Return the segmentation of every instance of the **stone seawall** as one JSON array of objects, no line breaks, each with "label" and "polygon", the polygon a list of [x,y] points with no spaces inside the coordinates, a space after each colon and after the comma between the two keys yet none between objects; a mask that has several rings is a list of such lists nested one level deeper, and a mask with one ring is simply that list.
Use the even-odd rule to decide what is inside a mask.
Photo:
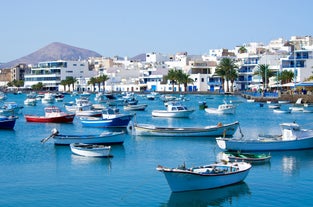
[{"label": "stone seawall", "polygon": [[278,97],[253,97],[248,95],[242,94],[241,95],[241,96],[247,99],[253,99],[258,102],[263,102],[270,101],[274,102],[283,101],[290,101],[290,103],[294,103],[300,98],[302,98],[302,103],[313,103],[313,95],[309,95],[295,94],[282,94]]}]

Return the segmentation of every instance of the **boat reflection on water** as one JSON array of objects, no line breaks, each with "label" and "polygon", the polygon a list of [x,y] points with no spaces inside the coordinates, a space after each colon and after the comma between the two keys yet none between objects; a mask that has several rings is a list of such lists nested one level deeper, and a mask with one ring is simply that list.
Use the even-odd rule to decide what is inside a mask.
[{"label": "boat reflection on water", "polygon": [[312,148],[307,150],[289,151],[272,153],[272,156],[278,157],[281,161],[282,168],[282,172],[286,175],[292,176],[297,175],[299,174],[301,169],[304,170],[306,169],[306,166],[310,166],[313,164],[312,162],[313,152]]},{"label": "boat reflection on water", "polygon": [[87,167],[91,165],[92,165],[93,168],[96,163],[97,166],[101,166],[102,169],[102,167],[110,172],[110,171],[112,168],[111,160],[112,158],[91,157],[87,157],[74,154],[72,154],[71,157],[71,163],[73,167]]},{"label": "boat reflection on water", "polygon": [[236,184],[230,186],[219,188],[207,190],[194,191],[182,192],[178,192],[172,193],[168,202],[166,206],[192,207],[193,206],[201,207],[212,206],[222,206],[226,202],[233,203],[233,200],[239,197],[251,194],[250,190],[248,186],[244,181],[240,183]]}]

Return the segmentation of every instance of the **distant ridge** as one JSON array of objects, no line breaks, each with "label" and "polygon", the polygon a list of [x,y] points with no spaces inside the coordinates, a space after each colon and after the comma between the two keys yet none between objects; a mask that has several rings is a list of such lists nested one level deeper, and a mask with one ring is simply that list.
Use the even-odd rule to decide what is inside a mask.
[{"label": "distant ridge", "polygon": [[82,60],[87,59],[90,57],[101,57],[102,55],[93,51],[76,47],[57,42],[54,42],[28,55],[12,61],[0,65],[0,68],[10,68],[15,66],[20,63],[29,64],[36,64],[39,62],[49,61],[56,60],[77,60],[81,59]]}]

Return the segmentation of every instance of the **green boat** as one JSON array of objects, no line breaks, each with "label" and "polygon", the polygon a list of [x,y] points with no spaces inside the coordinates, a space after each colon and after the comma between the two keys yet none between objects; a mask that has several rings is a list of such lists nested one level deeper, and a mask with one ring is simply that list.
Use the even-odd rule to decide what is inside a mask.
[{"label": "green boat", "polygon": [[260,154],[250,153],[232,152],[225,152],[225,153],[227,156],[229,161],[233,162],[234,161],[242,161],[247,162],[252,164],[263,163],[269,162],[271,158],[271,155],[269,154],[263,154],[265,153]]}]

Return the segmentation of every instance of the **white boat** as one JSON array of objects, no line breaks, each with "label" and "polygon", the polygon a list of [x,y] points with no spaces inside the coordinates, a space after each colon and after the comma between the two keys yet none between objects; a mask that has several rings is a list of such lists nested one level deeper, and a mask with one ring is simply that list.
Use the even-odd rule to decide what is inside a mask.
[{"label": "white boat", "polygon": [[131,125],[131,131],[133,135],[144,136],[160,136],[183,137],[206,137],[229,136],[233,136],[233,135],[237,130],[239,125],[238,121],[228,124],[224,124],[220,123],[220,122],[216,125],[201,127],[166,127],[158,126],[147,124],[139,124],[135,123],[132,127]]},{"label": "white boat", "polygon": [[146,104],[137,104],[135,105],[126,105],[124,106],[124,110],[129,111],[141,111],[145,110],[148,105]]},{"label": "white boat", "polygon": [[111,146],[102,145],[94,144],[75,143],[71,143],[70,146],[72,153],[83,156],[92,157],[108,157],[112,156],[110,154]]},{"label": "white boat", "polygon": [[273,104],[269,104],[268,107],[268,108],[273,109],[278,109],[282,106],[280,104],[274,103]]},{"label": "white boat", "polygon": [[126,137],[122,135],[126,132],[120,131],[122,132],[104,132],[100,134],[92,135],[79,135],[81,134],[75,135],[69,135],[59,134],[58,130],[54,128],[54,129],[51,130],[52,134],[49,136],[41,140],[42,143],[44,143],[50,139],[51,138],[53,138],[54,142],[54,144],[59,145],[69,145],[72,143],[97,144],[123,144],[125,138]]},{"label": "white boat", "polygon": [[27,98],[24,100],[24,105],[31,106],[36,106],[37,102],[36,98],[29,98],[31,97]]},{"label": "white boat", "polygon": [[46,104],[50,104],[55,102],[55,95],[51,93],[45,93],[43,98],[41,99],[42,103]]},{"label": "white boat", "polygon": [[221,149],[231,151],[274,151],[291,150],[295,150],[308,149],[313,148],[313,130],[307,129],[303,129],[296,123],[284,123],[280,124],[282,133],[281,135],[268,135],[260,136],[256,139],[238,139],[220,138],[222,137],[216,138],[216,142]]},{"label": "white boat", "polygon": [[273,111],[274,113],[283,114],[291,113],[291,110],[289,109],[283,110],[285,109],[273,109]]},{"label": "white boat", "polygon": [[304,105],[302,103],[302,98],[298,98],[296,102],[290,107],[288,108],[292,111],[290,112],[303,112],[304,108]]},{"label": "white boat", "polygon": [[224,102],[224,104],[219,105],[218,108],[205,108],[205,110],[207,113],[214,114],[234,114],[236,110],[236,106],[232,104]]},{"label": "white boat", "polygon": [[313,107],[311,106],[307,106],[309,107],[304,107],[303,110],[304,113],[313,113]]},{"label": "white boat", "polygon": [[286,100],[281,100],[277,102],[280,104],[287,104],[291,102],[287,100]]},{"label": "white boat", "polygon": [[157,170],[164,173],[170,188],[173,192],[177,192],[197,190],[211,189],[234,184],[243,181],[247,176],[251,168],[251,164],[244,162],[221,162],[208,165],[196,167],[188,168],[184,165],[180,166],[176,168],[167,168],[162,166],[158,166]]},{"label": "white boat", "polygon": [[180,118],[187,118],[196,110],[192,109],[187,109],[187,107],[183,105],[179,102],[168,102],[167,109],[168,110],[153,110],[152,112],[152,116],[159,117],[163,117]]},{"label": "white boat", "polygon": [[247,99],[248,104],[249,103],[252,103],[256,101],[253,99]]}]

